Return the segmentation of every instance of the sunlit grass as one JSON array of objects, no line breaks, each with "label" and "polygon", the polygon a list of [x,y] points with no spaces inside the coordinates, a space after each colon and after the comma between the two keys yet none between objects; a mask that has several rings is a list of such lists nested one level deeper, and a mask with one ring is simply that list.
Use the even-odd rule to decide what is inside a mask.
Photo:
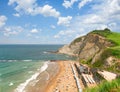
[{"label": "sunlit grass", "polygon": [[116,46],[120,46],[120,33],[117,33],[113,32],[105,37],[108,37],[106,38],[113,41],[118,45]]},{"label": "sunlit grass", "polygon": [[120,78],[115,80],[114,80],[110,82],[104,81],[100,84],[97,86],[93,88],[87,88],[82,92],[120,92]]}]

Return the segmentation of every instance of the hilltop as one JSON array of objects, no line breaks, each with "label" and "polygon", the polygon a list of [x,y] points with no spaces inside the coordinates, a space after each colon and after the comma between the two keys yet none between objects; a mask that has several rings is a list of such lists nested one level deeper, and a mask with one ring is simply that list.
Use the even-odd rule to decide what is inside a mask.
[{"label": "hilltop", "polygon": [[74,56],[76,56],[78,60],[82,63],[87,64],[91,67],[92,67],[96,68],[94,67],[100,68],[117,73],[119,73],[120,71],[120,52],[119,54],[120,50],[120,33],[113,32],[107,28],[103,30],[96,30],[92,31],[86,35],[81,37],[77,38],[74,40],[68,45],[63,46],[63,47],[58,50],[58,53],[66,54]]}]

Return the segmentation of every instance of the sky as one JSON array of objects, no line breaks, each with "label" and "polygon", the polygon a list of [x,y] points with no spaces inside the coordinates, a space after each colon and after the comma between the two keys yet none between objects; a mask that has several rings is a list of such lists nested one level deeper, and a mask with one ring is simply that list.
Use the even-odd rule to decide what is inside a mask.
[{"label": "sky", "polygon": [[108,28],[115,32],[120,32],[120,0],[0,0],[0,44],[67,44],[69,43],[74,39],[80,36],[82,36],[93,30],[100,29]]}]

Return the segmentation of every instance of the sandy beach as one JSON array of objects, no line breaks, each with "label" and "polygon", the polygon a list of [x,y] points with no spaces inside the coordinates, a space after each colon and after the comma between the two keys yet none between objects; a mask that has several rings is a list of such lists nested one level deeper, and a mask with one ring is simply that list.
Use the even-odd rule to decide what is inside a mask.
[{"label": "sandy beach", "polygon": [[78,92],[78,87],[77,89],[76,81],[74,77],[73,70],[72,72],[71,64],[75,64],[74,63],[73,61],[51,61],[53,62],[49,62],[48,67],[44,72],[40,73],[41,74],[37,77],[38,78],[34,80],[29,83],[25,89],[25,92]]},{"label": "sandy beach", "polygon": [[54,79],[50,82],[49,81],[49,85],[47,87],[45,92],[78,92],[77,86],[76,85],[76,81],[75,81],[71,67],[71,65],[69,65],[73,62],[69,61],[58,61],[59,64],[61,68],[60,68],[59,72]]},{"label": "sandy beach", "polygon": [[54,77],[58,74],[60,69],[59,70],[60,67],[58,63],[56,62],[49,62],[48,67],[44,72],[40,73],[38,77],[34,80],[29,83],[25,88],[25,90],[24,88],[25,92],[45,92],[45,90],[47,87],[49,83],[53,78],[54,80]]}]

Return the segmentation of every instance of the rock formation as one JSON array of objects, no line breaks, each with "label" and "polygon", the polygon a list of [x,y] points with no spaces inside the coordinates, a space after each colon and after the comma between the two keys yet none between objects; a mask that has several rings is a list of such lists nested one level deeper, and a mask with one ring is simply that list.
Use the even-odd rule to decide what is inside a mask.
[{"label": "rock formation", "polygon": [[58,50],[58,53],[61,53],[71,55],[76,56],[80,59],[78,60],[84,60],[89,61],[87,60],[92,60],[91,63],[93,63],[100,58],[101,55],[105,48],[107,48],[113,45],[110,41],[108,41],[105,37],[98,34],[96,34],[92,32],[89,33],[85,36],[80,37],[76,39],[68,45],[63,46],[63,47]]}]

